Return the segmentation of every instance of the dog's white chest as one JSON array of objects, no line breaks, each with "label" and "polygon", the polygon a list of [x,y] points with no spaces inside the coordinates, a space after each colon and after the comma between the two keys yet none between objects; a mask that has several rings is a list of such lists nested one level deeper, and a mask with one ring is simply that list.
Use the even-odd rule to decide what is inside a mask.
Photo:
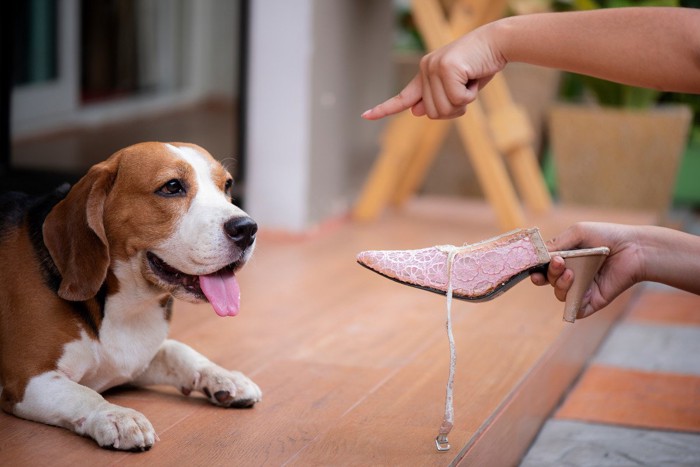
[{"label": "dog's white chest", "polygon": [[123,297],[116,295],[106,303],[105,316],[99,331],[99,339],[93,339],[83,332],[81,339],[67,344],[63,355],[59,361],[58,369],[74,381],[100,392],[117,385],[129,382],[145,370],[167,336],[168,324],[164,317],[164,311],[158,303],[124,303]]}]

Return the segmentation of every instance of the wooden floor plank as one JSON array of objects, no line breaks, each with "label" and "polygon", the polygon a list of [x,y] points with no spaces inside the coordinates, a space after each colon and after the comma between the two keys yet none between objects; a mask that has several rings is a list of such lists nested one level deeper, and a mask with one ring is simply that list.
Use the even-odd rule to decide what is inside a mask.
[{"label": "wooden floor plank", "polygon": [[687,375],[653,372],[648,372],[598,365],[594,365],[587,369],[582,378],[556,414],[556,419],[569,419],[626,426],[693,432],[700,432],[700,377]]},{"label": "wooden floor plank", "polygon": [[[454,324],[458,361],[455,395],[456,426],[450,440],[454,447],[449,453],[436,453],[432,440],[442,417],[448,365],[444,297],[397,284],[356,265],[355,256],[361,250],[419,248],[435,244],[475,242],[500,233],[494,213],[481,202],[439,198],[419,198],[372,224],[345,223],[317,234],[285,238],[262,234],[251,263],[239,275],[242,292],[242,313],[234,318],[220,318],[206,305],[176,304],[171,336],[188,344],[227,368],[242,370],[263,388],[263,401],[252,410],[221,410],[196,397],[184,398],[173,390],[135,390],[108,394],[109,399],[144,412],[157,429],[161,439],[148,454],[123,454],[98,450],[92,442],[61,429],[47,427],[0,414],[0,460],[11,460],[13,465],[73,465],[77,462],[100,464],[278,465],[282,464],[447,465],[467,446],[478,447],[492,423],[517,427],[506,449],[488,449],[486,461],[494,463],[523,451],[539,429],[537,423],[516,424],[523,411],[505,411],[548,385],[548,376],[532,377],[570,329],[582,340],[592,337],[585,320],[572,326],[561,321],[562,306],[547,287],[534,287],[527,279],[496,300],[476,305],[455,301]],[[563,208],[546,217],[531,217],[531,225],[540,227],[547,239],[578,219],[644,223],[647,216],[609,211]],[[583,346],[565,351],[578,357],[563,361],[574,376],[591,350]],[[562,389],[540,392],[547,403],[532,408],[540,418],[561,396]],[[525,380],[532,382],[529,391],[521,391]],[[558,384],[561,389],[572,376],[566,376]]]},{"label": "wooden floor plank", "polygon": [[189,459],[206,459],[207,465],[282,465],[321,433],[327,430],[350,408],[385,377],[387,370],[312,364],[303,362],[279,360],[258,374],[256,380],[266,391],[262,403],[251,409],[223,409],[211,406],[195,412],[180,423],[177,430],[170,430],[166,436],[162,436],[157,450],[122,461],[120,465],[179,465],[184,451]]},{"label": "wooden floor plank", "polygon": [[[0,465],[26,466],[47,465],[83,465],[88,458],[91,465],[110,465],[114,463],[122,464],[136,454],[100,449],[92,439],[81,437],[65,429],[53,427],[16,418],[4,413],[0,413]],[[186,398],[169,389],[158,388],[154,390],[130,389],[110,391],[104,395],[108,401],[140,411],[149,419],[157,433],[165,438],[169,429],[179,424],[183,419],[208,405],[202,398]]]}]

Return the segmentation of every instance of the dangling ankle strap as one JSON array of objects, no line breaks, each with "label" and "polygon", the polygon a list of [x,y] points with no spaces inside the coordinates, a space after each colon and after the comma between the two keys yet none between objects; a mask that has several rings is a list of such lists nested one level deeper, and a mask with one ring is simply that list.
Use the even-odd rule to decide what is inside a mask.
[{"label": "dangling ankle strap", "polygon": [[443,421],[439,429],[438,434],[435,440],[437,451],[446,451],[450,449],[450,445],[448,441],[448,435],[453,427],[454,423],[453,391],[455,370],[456,366],[456,354],[454,338],[452,330],[451,309],[453,294],[453,282],[452,273],[455,255],[466,248],[447,245],[438,247],[440,250],[448,253],[447,260],[447,266],[448,284],[446,296],[446,328],[449,342],[450,360],[448,380],[446,386],[445,411]]}]

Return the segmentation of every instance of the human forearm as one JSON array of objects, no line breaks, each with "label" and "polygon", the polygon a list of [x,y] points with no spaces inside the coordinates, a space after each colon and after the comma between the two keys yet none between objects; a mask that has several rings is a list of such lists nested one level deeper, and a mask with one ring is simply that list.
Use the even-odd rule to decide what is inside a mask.
[{"label": "human forearm", "polygon": [[638,242],[641,247],[643,259],[643,267],[642,276],[643,280],[662,283],[700,295],[700,237],[671,229],[659,227],[644,227],[638,229]]},{"label": "human forearm", "polygon": [[677,92],[700,93],[700,9],[643,7],[595,10],[582,12],[536,14],[509,17],[487,24],[428,54],[421,59],[419,72],[399,94],[365,112],[363,118],[374,120],[411,108],[415,115],[426,115],[430,118],[452,118],[462,115],[482,87],[509,62],[522,62],[569,71],[648,88]]},{"label": "human forearm", "polygon": [[507,62],[523,62],[575,72],[640,86],[679,92],[700,92],[700,10],[681,8],[643,8],[610,9],[565,13],[550,13],[509,17],[486,26],[494,29],[490,33],[496,48]]}]

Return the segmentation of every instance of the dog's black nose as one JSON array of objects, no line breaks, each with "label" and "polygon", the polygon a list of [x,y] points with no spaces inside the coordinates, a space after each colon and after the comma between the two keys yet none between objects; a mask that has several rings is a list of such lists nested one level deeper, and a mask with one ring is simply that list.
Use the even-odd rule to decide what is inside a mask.
[{"label": "dog's black nose", "polygon": [[249,217],[238,217],[228,220],[224,225],[224,229],[227,234],[236,244],[239,248],[244,249],[250,246],[254,242],[257,229],[257,224]]}]

